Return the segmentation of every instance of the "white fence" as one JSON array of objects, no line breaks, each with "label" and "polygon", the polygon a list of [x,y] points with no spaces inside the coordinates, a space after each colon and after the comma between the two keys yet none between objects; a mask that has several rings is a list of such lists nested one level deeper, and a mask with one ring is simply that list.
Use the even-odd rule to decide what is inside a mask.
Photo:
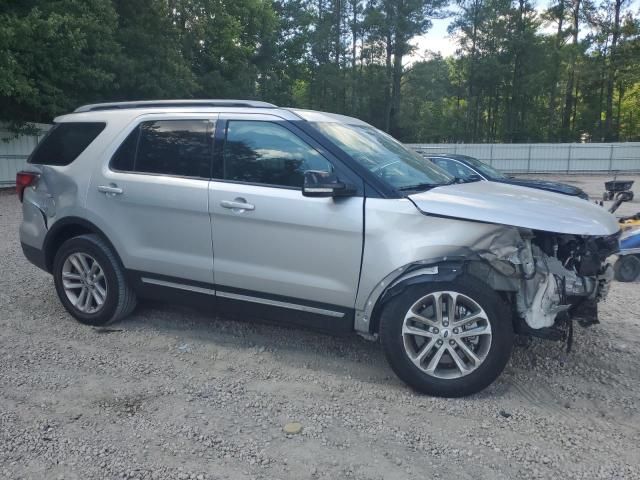
[{"label": "white fence", "polygon": [[28,157],[39,141],[49,128],[49,125],[38,124],[34,126],[39,129],[39,134],[31,136],[23,135],[16,138],[15,134],[4,129],[0,125],[0,186],[11,186],[15,184],[15,177],[17,172],[24,168]]},{"label": "white fence", "polygon": [[[640,171],[640,142],[623,143],[555,144],[409,144],[408,146],[423,154],[452,153],[474,156],[500,170],[511,173],[592,173],[617,171],[636,172]],[[15,184],[15,174],[23,168],[29,155],[49,127],[48,125],[36,125],[40,130],[39,135],[15,137],[12,133],[0,129],[0,185],[9,186]]]},{"label": "white fence", "polygon": [[423,154],[451,153],[467,155],[478,158],[499,170],[511,173],[590,173],[620,171],[640,171],[640,142],[631,142],[627,143],[549,144],[409,144],[408,146]]}]

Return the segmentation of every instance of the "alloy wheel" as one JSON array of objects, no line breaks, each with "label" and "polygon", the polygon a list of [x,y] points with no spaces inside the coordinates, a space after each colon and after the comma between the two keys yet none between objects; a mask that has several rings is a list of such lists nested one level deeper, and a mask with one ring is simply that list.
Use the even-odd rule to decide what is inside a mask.
[{"label": "alloy wheel", "polygon": [[463,377],[477,369],[485,360],[490,350],[492,338],[491,326],[487,314],[476,301],[463,294],[453,291],[440,291],[427,294],[414,303],[406,314],[403,322],[402,333],[405,352],[414,364],[423,372],[436,378],[451,379]]},{"label": "alloy wheel", "polygon": [[103,307],[107,297],[107,284],[103,269],[97,261],[91,256],[85,253],[77,252],[69,255],[65,260],[62,269],[62,283],[66,296],[73,306],[79,311],[86,314],[92,314],[97,312]]}]

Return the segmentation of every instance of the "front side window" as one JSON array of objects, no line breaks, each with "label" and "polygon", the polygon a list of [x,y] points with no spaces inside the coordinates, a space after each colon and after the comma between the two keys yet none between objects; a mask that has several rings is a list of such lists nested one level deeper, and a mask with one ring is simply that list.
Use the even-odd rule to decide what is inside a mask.
[{"label": "front side window", "polygon": [[375,128],[365,124],[350,124],[338,122],[311,122],[315,127],[360,164],[395,188],[401,190],[418,190],[440,185],[452,183],[455,179],[445,171],[438,167],[415,152],[407,148],[392,137]]},{"label": "front side window", "polygon": [[487,164],[473,157],[465,157],[465,161],[470,164],[479,171],[487,178],[494,180],[507,178],[504,174]]},{"label": "front side window", "polygon": [[451,160],[442,158],[437,158],[433,160],[435,164],[444,169],[449,173],[455,177],[462,180],[467,180],[478,175],[473,170],[466,166],[456,161]]},{"label": "front side window", "polygon": [[213,152],[213,122],[206,120],[172,120],[143,122],[126,138],[114,155],[111,162],[111,167],[115,170],[189,177],[209,178]]},{"label": "front side window", "polygon": [[104,129],[106,124],[102,122],[65,122],[56,124],[52,127],[29,158],[28,163],[45,165],[64,166],[71,164],[96,138]]},{"label": "front side window", "polygon": [[223,178],[227,180],[287,187],[302,188],[304,172],[308,170],[332,171],[332,166],[320,153],[286,128],[273,122],[246,120],[230,120],[227,126],[226,139],[223,151]]}]

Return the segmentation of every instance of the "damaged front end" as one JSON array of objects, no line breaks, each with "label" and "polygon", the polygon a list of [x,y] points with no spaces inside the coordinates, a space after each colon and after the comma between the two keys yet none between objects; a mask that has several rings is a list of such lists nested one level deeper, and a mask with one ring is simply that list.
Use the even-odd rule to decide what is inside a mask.
[{"label": "damaged front end", "polygon": [[[613,274],[613,267],[606,259],[618,250],[618,233],[607,236],[586,236],[562,234],[523,229],[515,229],[487,250],[479,254],[510,283],[516,320],[516,331],[521,334],[559,340],[569,337],[572,330],[572,320],[577,320],[583,327],[598,323],[597,303],[606,297]],[[517,241],[515,235],[521,237]]]},{"label": "damaged front end", "polygon": [[615,217],[600,207],[580,199],[568,199],[554,193],[488,182],[474,182],[440,187],[410,195],[410,199],[423,214],[502,226],[478,239],[469,239],[468,247],[473,253],[466,256],[470,273],[487,282],[493,288],[510,296],[519,333],[555,338],[564,336],[556,328],[561,321],[574,318],[584,325],[597,323],[597,303],[605,297],[613,274],[612,266],[606,262],[606,258],[618,250],[619,227]]}]

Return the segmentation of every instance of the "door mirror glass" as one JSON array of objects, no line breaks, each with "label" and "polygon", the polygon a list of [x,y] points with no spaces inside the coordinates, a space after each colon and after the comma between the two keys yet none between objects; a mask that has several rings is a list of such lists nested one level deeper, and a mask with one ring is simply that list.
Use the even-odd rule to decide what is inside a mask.
[{"label": "door mirror glass", "polygon": [[302,192],[304,196],[311,197],[325,197],[348,196],[355,194],[355,188],[351,185],[341,182],[333,172],[329,172],[312,170],[304,171],[304,182]]}]

